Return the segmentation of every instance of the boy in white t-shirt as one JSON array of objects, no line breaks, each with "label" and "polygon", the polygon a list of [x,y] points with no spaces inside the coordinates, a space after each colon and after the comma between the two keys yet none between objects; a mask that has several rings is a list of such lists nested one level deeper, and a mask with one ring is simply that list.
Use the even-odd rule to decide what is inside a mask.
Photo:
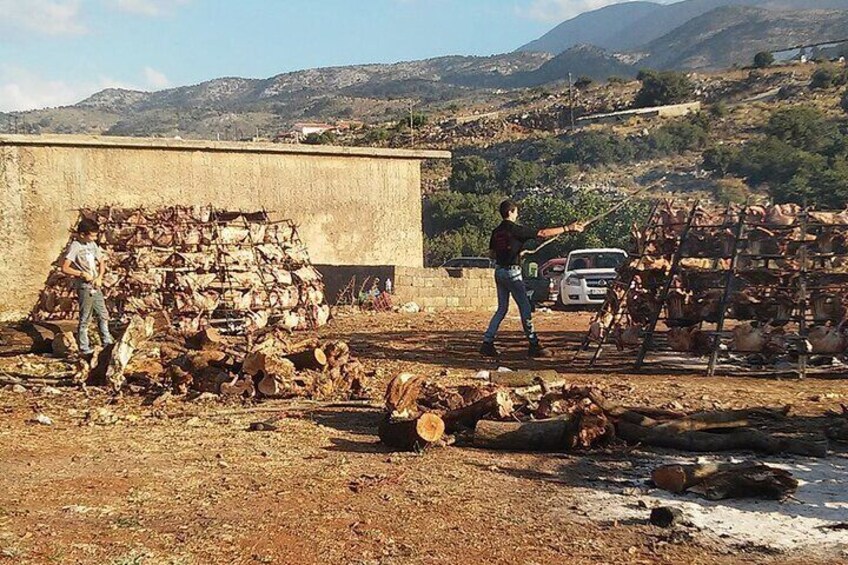
[{"label": "boy in white t-shirt", "polygon": [[104,253],[96,242],[99,231],[98,223],[84,218],[79,224],[77,230],[77,238],[70,245],[62,266],[62,272],[74,278],[79,302],[79,323],[77,337],[80,354],[87,355],[93,353],[88,339],[88,327],[93,313],[97,317],[99,333],[104,347],[115,342],[109,331],[109,317],[102,290],[103,278],[106,268]]}]

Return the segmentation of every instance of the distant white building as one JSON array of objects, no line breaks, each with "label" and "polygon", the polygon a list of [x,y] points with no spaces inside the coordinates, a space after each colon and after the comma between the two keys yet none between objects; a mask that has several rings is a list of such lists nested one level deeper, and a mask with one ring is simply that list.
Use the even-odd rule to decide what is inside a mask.
[{"label": "distant white building", "polygon": [[311,134],[317,134],[319,135],[327,131],[331,131],[336,129],[336,126],[330,124],[314,122],[303,122],[294,124],[292,132],[297,134],[299,136],[305,137]]}]

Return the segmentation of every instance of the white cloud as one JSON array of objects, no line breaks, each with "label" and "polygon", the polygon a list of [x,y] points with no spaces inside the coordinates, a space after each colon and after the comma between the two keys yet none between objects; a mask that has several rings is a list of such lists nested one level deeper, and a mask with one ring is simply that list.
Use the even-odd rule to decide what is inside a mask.
[{"label": "white cloud", "polygon": [[81,21],[80,0],[0,0],[0,29],[7,33],[18,34],[34,33],[53,36],[70,35],[79,35],[88,32],[85,24]]},{"label": "white cloud", "polygon": [[160,16],[181,5],[187,4],[190,0],[106,0],[108,4],[121,11],[133,14],[154,17]]},{"label": "white cloud", "polygon": [[157,90],[169,87],[171,83],[165,74],[148,66],[144,68],[144,74],[147,85],[152,89]]},{"label": "white cloud", "polygon": [[0,112],[24,111],[52,107],[72,105],[104,89],[111,88],[119,88],[131,90],[158,90],[170,86],[170,82],[164,74],[148,66],[143,69],[139,76],[138,84],[123,82],[103,75],[94,80],[74,82],[52,79],[19,67],[0,63]]},{"label": "white cloud", "polygon": [[[630,0],[532,0],[528,6],[517,8],[519,15],[531,19],[547,22],[561,22],[572,18],[584,12],[598,9],[610,5],[624,2]],[[678,0],[653,0],[667,4]]]}]

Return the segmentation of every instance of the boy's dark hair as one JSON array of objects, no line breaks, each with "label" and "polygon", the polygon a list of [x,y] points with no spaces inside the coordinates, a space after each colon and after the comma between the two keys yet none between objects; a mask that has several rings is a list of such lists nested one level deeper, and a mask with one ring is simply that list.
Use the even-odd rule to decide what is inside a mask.
[{"label": "boy's dark hair", "polygon": [[501,202],[499,206],[499,211],[503,219],[507,218],[511,212],[518,209],[518,206],[516,202],[510,199],[508,199]]},{"label": "boy's dark hair", "polygon": [[81,235],[96,233],[99,233],[99,225],[95,221],[88,219],[82,219],[79,223],[77,227],[77,233]]}]

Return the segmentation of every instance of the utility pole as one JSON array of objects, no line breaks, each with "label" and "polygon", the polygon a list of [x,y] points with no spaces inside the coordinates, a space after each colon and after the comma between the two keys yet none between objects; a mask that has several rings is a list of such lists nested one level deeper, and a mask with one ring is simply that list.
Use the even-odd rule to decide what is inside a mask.
[{"label": "utility pole", "polygon": [[574,105],[573,85],[572,73],[568,72],[569,88],[569,101],[570,119],[570,123],[572,130],[575,126]]},{"label": "utility pole", "polygon": [[409,107],[410,113],[410,127],[411,143],[411,147],[414,147],[415,143],[414,124],[413,105],[411,102]]}]

